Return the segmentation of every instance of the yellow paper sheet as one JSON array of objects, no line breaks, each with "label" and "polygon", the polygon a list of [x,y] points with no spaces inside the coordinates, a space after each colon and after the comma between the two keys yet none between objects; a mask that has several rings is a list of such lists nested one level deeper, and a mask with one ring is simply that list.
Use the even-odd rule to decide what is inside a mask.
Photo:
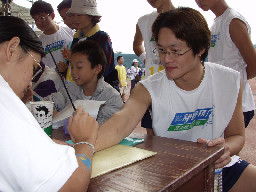
[{"label": "yellow paper sheet", "polygon": [[157,153],[155,152],[154,152],[134,147],[122,145],[119,144],[114,146],[98,152],[94,154],[92,161],[92,174],[91,178],[93,178],[107,173],[112,171],[123,167],[144,159],[154,155]]}]

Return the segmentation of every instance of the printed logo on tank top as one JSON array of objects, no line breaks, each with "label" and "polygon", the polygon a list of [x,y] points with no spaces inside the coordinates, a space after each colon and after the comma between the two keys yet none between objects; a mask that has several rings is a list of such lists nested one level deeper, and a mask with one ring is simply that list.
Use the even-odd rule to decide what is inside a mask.
[{"label": "printed logo on tank top", "polygon": [[152,41],[155,42],[155,37],[154,39],[153,33],[151,38],[150,41],[151,43]]},{"label": "printed logo on tank top", "polygon": [[196,126],[201,126],[205,127],[208,124],[212,124],[213,110],[214,107],[211,108],[199,109],[193,112],[180,113],[176,113],[176,114],[170,126],[169,125],[168,131],[180,131],[189,130]]},{"label": "printed logo on tank top", "polygon": [[220,33],[216,34],[212,34],[211,37],[211,47],[215,47],[216,44],[219,39],[220,41]]}]

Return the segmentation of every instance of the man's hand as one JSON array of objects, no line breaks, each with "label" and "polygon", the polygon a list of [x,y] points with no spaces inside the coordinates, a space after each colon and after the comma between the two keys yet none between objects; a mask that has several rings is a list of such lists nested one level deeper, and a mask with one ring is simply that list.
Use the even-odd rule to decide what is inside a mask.
[{"label": "man's hand", "polygon": [[225,146],[225,139],[223,138],[218,138],[211,140],[210,141],[202,138],[200,138],[196,140],[198,141],[196,142],[200,143],[204,143],[208,145],[208,147],[214,146],[217,145],[224,146],[224,153],[215,163],[215,168],[222,168],[229,163],[230,163],[231,159],[230,155],[229,148],[226,144]]}]

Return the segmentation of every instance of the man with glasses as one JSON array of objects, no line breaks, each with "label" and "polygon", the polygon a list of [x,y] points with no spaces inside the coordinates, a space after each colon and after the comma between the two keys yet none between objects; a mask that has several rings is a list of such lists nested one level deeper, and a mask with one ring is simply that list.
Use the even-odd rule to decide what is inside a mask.
[{"label": "man with glasses", "polygon": [[39,29],[43,32],[39,37],[39,38],[42,42],[46,55],[42,60],[45,65],[51,68],[55,69],[56,67],[52,58],[50,54],[50,50],[51,51],[58,66],[59,71],[65,73],[68,65],[64,63],[64,59],[61,50],[68,47],[69,43],[73,40],[73,30],[67,27],[58,26],[54,21],[55,16],[54,11],[52,7],[49,3],[42,1],[36,1],[32,6],[30,10],[30,14],[34,20],[37,27]]},{"label": "man with glasses", "polygon": [[[158,47],[153,51],[159,55],[164,68],[164,70],[157,73],[140,82],[133,90],[128,100],[120,111],[114,114],[110,119],[100,126],[96,144],[96,150],[100,150],[111,146],[118,143],[125,137],[129,135],[140,121],[149,105],[152,105],[153,132],[158,136],[196,142],[205,144],[209,147],[216,145],[220,145],[224,146],[224,153],[215,163],[215,168],[223,168],[223,189],[228,185],[234,185],[237,190],[233,191],[255,191],[255,182],[256,168],[241,159],[237,156],[243,147],[245,138],[244,133],[245,132],[243,119],[242,104],[242,90],[239,72],[232,69],[217,64],[204,62],[207,56],[210,46],[211,34],[206,21],[202,15],[197,11],[191,8],[180,7],[160,14],[156,19],[152,27],[152,31]],[[236,173],[237,180],[232,179]],[[242,190],[246,188],[250,190]]]}]

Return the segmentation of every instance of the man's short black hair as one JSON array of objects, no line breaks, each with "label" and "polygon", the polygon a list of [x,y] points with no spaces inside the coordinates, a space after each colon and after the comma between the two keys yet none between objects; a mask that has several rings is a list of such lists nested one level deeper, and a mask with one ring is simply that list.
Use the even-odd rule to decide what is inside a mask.
[{"label": "man's short black hair", "polygon": [[167,11],[158,15],[152,26],[152,31],[155,38],[156,42],[158,42],[158,37],[160,29],[165,28],[171,29],[177,38],[186,42],[189,47],[192,48],[194,55],[198,54],[201,50],[205,49],[205,52],[201,56],[201,61],[204,62],[208,54],[208,51],[210,47],[211,35],[208,25],[205,19],[200,12],[194,9],[185,7],[180,7],[175,9]]},{"label": "man's short black hair", "polygon": [[103,76],[107,62],[105,54],[103,50],[97,42],[92,40],[83,40],[85,41],[81,41],[74,45],[71,50],[72,55],[76,53],[80,53],[86,55],[88,59],[91,64],[91,68],[93,69],[95,67],[99,64],[102,65],[102,69],[100,73],[98,75],[98,79],[99,79]]},{"label": "man's short black hair", "polygon": [[44,1],[36,1],[32,6],[30,10],[30,15],[33,16],[37,14],[44,13],[50,14],[55,12],[54,11],[54,10],[50,3],[48,3]]},{"label": "man's short black hair", "polygon": [[124,57],[122,56],[118,56],[117,59],[117,63],[120,59],[120,58]]},{"label": "man's short black hair", "polygon": [[71,8],[72,0],[63,0],[57,7],[58,12],[59,12],[63,9],[67,8]]}]

